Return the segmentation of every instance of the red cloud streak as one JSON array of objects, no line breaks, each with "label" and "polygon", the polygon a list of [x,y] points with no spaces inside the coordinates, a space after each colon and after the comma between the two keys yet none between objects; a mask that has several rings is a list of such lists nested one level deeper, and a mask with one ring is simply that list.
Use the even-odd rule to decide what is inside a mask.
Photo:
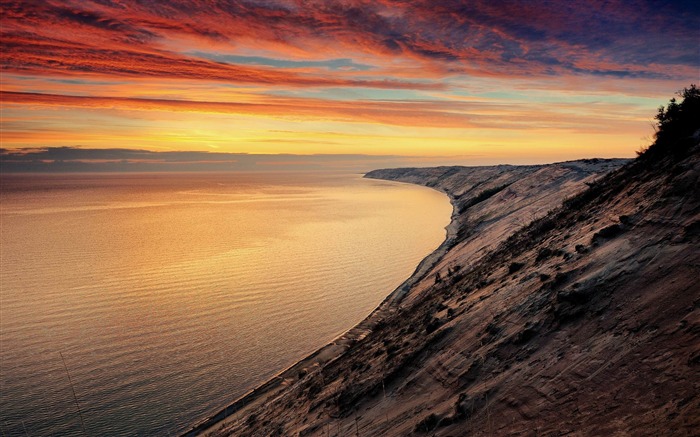
[{"label": "red cloud streak", "polygon": [[334,72],[332,76],[321,70],[305,75],[284,71],[214,62],[182,54],[188,49],[232,53],[265,51],[285,58],[320,59],[342,56],[363,57],[381,68],[375,73],[391,77],[397,61],[412,63],[432,73],[517,76],[579,74],[623,76],[672,77],[697,72],[700,8],[687,2],[670,1],[662,8],[647,0],[614,0],[598,3],[502,0],[446,1],[355,0],[333,1],[270,0],[265,2],[174,0],[166,2],[104,1],[3,0],[2,67],[5,72],[41,75],[129,76],[194,79],[293,86],[351,86],[422,89],[440,85],[392,80],[356,80],[348,73]]},{"label": "red cloud streak", "polygon": [[282,117],[310,117],[318,119],[371,122],[404,126],[416,126],[416,124],[434,127],[444,127],[463,128],[471,125],[468,114],[448,112],[449,106],[439,109],[437,104],[416,102],[376,102],[368,101],[354,102],[311,99],[270,99],[268,103],[211,102],[175,100],[109,97],[73,96],[61,95],[0,91],[0,98],[3,102],[27,105],[58,106],[117,109],[154,110],[220,113]]},{"label": "red cloud streak", "polygon": [[85,44],[62,40],[45,41],[21,36],[5,37],[3,50],[0,54],[0,62],[4,71],[28,75],[56,75],[97,77],[102,76],[121,76],[143,78],[159,78],[182,79],[224,82],[243,85],[256,84],[295,86],[307,87],[311,86],[334,87],[363,86],[361,87],[396,89],[443,89],[443,85],[436,83],[419,83],[394,80],[357,80],[341,78],[303,75],[292,72],[227,64],[175,55],[167,52],[139,51],[123,48],[107,50],[97,49]]},{"label": "red cloud streak", "polygon": [[570,130],[602,131],[619,129],[626,121],[620,120],[609,126],[600,124],[600,111],[607,112],[612,120],[621,111],[631,111],[631,108],[617,105],[598,105],[588,111],[575,104],[552,104],[533,113],[530,104],[503,104],[486,101],[473,101],[469,102],[429,100],[361,100],[345,101],[305,98],[267,98],[264,103],[252,103],[111,97],[101,97],[0,91],[0,99],[4,102],[38,107],[49,106],[157,111],[216,113],[261,116],[283,118],[375,123],[397,126],[464,129],[469,128],[526,129],[555,128]]}]

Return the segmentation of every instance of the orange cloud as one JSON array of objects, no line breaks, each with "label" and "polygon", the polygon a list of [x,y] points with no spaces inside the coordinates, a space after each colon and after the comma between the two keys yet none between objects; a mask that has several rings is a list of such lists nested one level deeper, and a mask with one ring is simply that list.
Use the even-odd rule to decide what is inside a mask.
[{"label": "orange cloud", "polygon": [[96,108],[142,110],[155,110],[253,115],[296,118],[305,117],[350,121],[372,122],[392,125],[413,126],[417,124],[435,127],[465,128],[470,125],[468,114],[453,113],[438,104],[429,102],[355,102],[297,98],[283,99],[268,99],[267,103],[251,103],[217,102],[109,97],[75,96],[0,91],[0,98],[5,102],[26,105],[62,106],[89,108]]},{"label": "orange cloud", "polygon": [[[323,146],[301,136],[302,132],[333,130],[341,135],[344,147],[367,150],[391,136],[393,148],[408,147],[413,154],[430,153],[433,147],[457,154],[465,142],[481,151],[513,143],[529,147],[568,148],[607,147],[616,140],[637,147],[655,107],[671,92],[697,79],[700,8],[687,2],[670,0],[660,9],[653,0],[614,0],[596,3],[504,0],[443,1],[365,0],[301,0],[231,1],[175,0],[164,2],[127,0],[2,0],[1,59],[4,145],[75,145],[79,139],[95,147],[142,139],[143,147],[222,147],[231,143],[267,152],[280,149],[285,136],[266,133],[285,129],[300,133],[293,138],[313,151]],[[250,126],[231,132],[228,124],[245,116]],[[373,131],[365,137],[352,136],[362,130]],[[85,114],[98,120],[87,124]],[[200,114],[188,118],[183,112]]]},{"label": "orange cloud", "polygon": [[[305,98],[268,98],[262,103],[246,103],[211,101],[195,101],[164,99],[80,96],[0,91],[0,97],[5,103],[29,106],[41,106],[183,112],[189,112],[271,117],[283,119],[332,120],[347,122],[372,123],[395,126],[460,129],[479,128],[516,129],[523,130],[544,128],[586,132],[601,132],[624,129],[626,125],[637,128],[639,118],[645,119],[648,114],[640,109],[636,118],[628,105],[604,103],[589,105],[554,103],[535,109],[527,102],[505,104],[495,101],[464,101],[424,100],[382,101],[360,100],[348,101]],[[609,123],[601,123],[601,114],[606,119]]]}]

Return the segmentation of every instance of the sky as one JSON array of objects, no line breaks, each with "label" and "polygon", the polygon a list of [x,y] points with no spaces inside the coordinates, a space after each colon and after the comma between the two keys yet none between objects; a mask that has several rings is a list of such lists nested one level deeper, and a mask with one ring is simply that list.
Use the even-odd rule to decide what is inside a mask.
[{"label": "sky", "polygon": [[217,0],[20,0],[2,0],[1,112],[2,157],[76,149],[107,149],[173,153],[282,154],[305,155],[321,154],[405,156],[411,162],[449,164],[540,163],[591,157],[630,157],[652,141],[655,109],[684,87],[700,81],[700,1],[618,0],[582,1],[520,0],[340,0],[334,1],[288,0],[227,1]]}]

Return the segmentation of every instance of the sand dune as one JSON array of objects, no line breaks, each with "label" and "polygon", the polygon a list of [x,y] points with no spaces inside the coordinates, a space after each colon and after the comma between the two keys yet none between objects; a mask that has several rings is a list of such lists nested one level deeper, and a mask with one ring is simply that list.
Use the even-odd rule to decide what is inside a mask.
[{"label": "sand dune", "polygon": [[[630,178],[626,168],[614,179],[603,175],[624,165],[628,160],[588,160],[537,166],[452,167],[379,170],[366,176],[422,184],[448,193],[455,208],[446,242],[363,323],[225,410],[197,431],[220,435],[404,435],[427,432],[432,435],[560,433],[604,434],[622,429],[641,432],[658,423],[671,425],[658,419],[662,407],[676,428],[688,430],[694,390],[690,370],[677,363],[666,364],[668,338],[655,335],[661,330],[672,336],[685,319],[678,318],[699,296],[689,279],[697,274],[696,234],[683,231],[698,220],[683,204],[698,201],[692,196],[679,200],[669,196],[662,206],[666,184],[648,175],[647,180]],[[693,344],[690,334],[673,354],[688,358]],[[607,193],[582,200],[575,196],[592,186]],[[659,371],[660,362],[669,375],[640,377],[639,373]],[[659,406],[660,399],[639,398],[639,394],[651,390],[666,401]],[[669,299],[669,320],[655,310]],[[650,293],[660,282],[673,284],[661,293]],[[689,178],[697,177],[697,165],[689,163]],[[639,368],[638,359],[657,364]],[[670,258],[688,262],[667,264]]]},{"label": "sand dune", "polygon": [[700,145],[696,145],[682,161],[654,164],[637,161],[601,177],[624,162],[592,160],[542,166],[381,170],[367,176],[424,184],[449,193],[455,207],[449,237],[430,263],[425,264],[366,320],[337,341],[288,370],[230,408],[224,420],[212,421],[198,431],[213,435],[393,435],[693,435],[700,426],[699,379],[700,289],[697,283],[700,267],[700,199],[697,191],[700,181]]},{"label": "sand dune", "polygon": [[411,169],[380,170],[366,176],[423,184],[447,192],[455,207],[446,242],[417,268],[415,274],[382,303],[374,313],[344,336],[301,362],[194,430],[193,434],[252,436],[348,436],[576,435],[695,436],[700,428],[700,284],[700,117],[700,93],[695,86],[684,90],[680,105],[674,100],[659,110],[656,141],[633,162],[586,160],[545,166]]}]

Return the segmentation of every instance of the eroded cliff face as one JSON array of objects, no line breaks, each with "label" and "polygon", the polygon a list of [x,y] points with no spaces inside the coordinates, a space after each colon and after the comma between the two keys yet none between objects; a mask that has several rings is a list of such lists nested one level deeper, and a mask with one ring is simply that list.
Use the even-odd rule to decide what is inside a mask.
[{"label": "eroded cliff face", "polygon": [[367,176],[424,184],[447,192],[456,206],[450,236],[438,259],[385,301],[368,319],[337,341],[287,371],[261,389],[232,407],[236,412],[206,431],[218,435],[352,435],[369,436],[440,435],[693,435],[700,427],[700,286],[696,278],[700,278],[700,146],[696,145],[684,156],[652,162],[639,160],[604,176],[623,162],[594,160],[539,166],[455,167],[374,171]]}]

